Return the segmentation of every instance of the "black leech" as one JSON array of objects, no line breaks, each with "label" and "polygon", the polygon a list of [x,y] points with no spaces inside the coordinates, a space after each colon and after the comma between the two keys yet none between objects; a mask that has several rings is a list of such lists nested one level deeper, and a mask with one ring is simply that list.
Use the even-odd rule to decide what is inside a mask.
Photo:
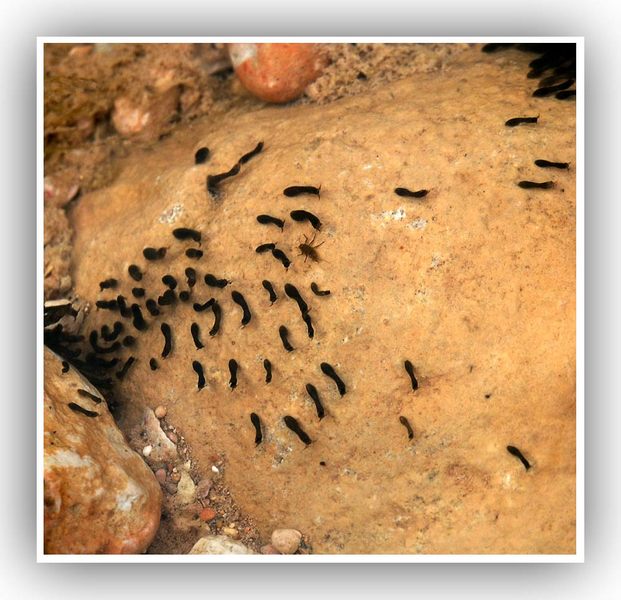
[{"label": "black leech", "polygon": [[404,363],[404,367],[406,371],[411,379],[411,383],[413,391],[416,391],[418,388],[418,382],[416,376],[415,378],[414,369],[412,363],[408,360],[407,359]]},{"label": "black leech", "polygon": [[212,304],[212,310],[214,314],[214,322],[213,326],[209,332],[209,336],[215,336],[218,332],[220,327],[221,321],[221,317],[222,313],[221,308],[218,302],[214,301]]},{"label": "black leech", "polygon": [[309,313],[307,312],[306,312],[302,314],[302,318],[307,327],[308,337],[312,339],[314,338],[314,329],[313,327],[311,318]]},{"label": "black leech", "polygon": [[539,159],[534,161],[535,165],[542,168],[548,168],[569,169],[569,163],[559,162],[551,162],[543,159]]},{"label": "black leech", "polygon": [[133,288],[132,289],[132,295],[136,298],[140,298],[145,296],[145,288],[135,287]]},{"label": "black leech", "polygon": [[293,351],[294,349],[289,342],[287,337],[288,335],[288,329],[283,325],[282,324],[279,328],[279,334],[283,345],[285,349],[289,352]]},{"label": "black leech", "polygon": [[223,288],[230,283],[227,279],[219,279],[212,274],[205,274],[204,279],[206,285],[222,289]]},{"label": "black leech", "polygon": [[140,269],[137,265],[132,264],[128,268],[128,272],[131,278],[138,282],[142,280],[143,275]]},{"label": "black leech", "polygon": [[277,299],[277,296],[273,287],[270,281],[266,280],[262,280],[262,286],[268,291],[269,295],[270,302],[273,304]]},{"label": "black leech", "polygon": [[190,239],[196,242],[201,242],[201,233],[195,230],[187,228],[177,228],[172,231],[174,237],[179,240],[186,240]]},{"label": "black leech", "polygon": [[116,300],[118,305],[119,310],[122,317],[127,318],[132,316],[131,308],[127,305],[125,296],[118,295]]},{"label": "black leech", "polygon": [[113,278],[109,278],[99,283],[100,289],[101,292],[105,289],[114,289],[118,286],[118,282],[117,280]]},{"label": "black leech", "polygon": [[135,357],[131,356],[130,356],[125,363],[120,371],[116,372],[115,376],[116,374],[117,379],[122,380],[125,376],[127,373],[129,369],[135,361]]},{"label": "black leech", "polygon": [[298,422],[294,417],[287,415],[283,419],[286,426],[292,431],[297,434],[300,439],[305,445],[309,445],[312,441],[310,437],[307,434],[301,427]]},{"label": "black leech", "polygon": [[170,326],[166,323],[161,323],[161,331],[164,336],[165,342],[161,355],[164,359],[168,357],[172,349],[172,334]]},{"label": "black leech", "polygon": [[193,360],[192,365],[194,370],[198,376],[197,388],[200,390],[205,387],[205,379],[202,365],[199,361]]},{"label": "black leech", "polygon": [[77,404],[73,402],[68,403],[69,408],[74,411],[86,415],[84,416],[93,417],[99,416],[99,413],[86,409]]},{"label": "black leech", "polygon": [[321,291],[318,286],[315,282],[312,282],[310,287],[314,294],[318,296],[326,296],[331,294],[330,290],[327,290]]},{"label": "black leech", "polygon": [[246,326],[251,320],[252,315],[250,310],[245,299],[241,293],[237,291],[232,291],[231,295],[234,302],[238,304],[242,309],[243,313],[241,323],[242,327]]},{"label": "black leech", "polygon": [[253,412],[250,416],[251,421],[255,429],[255,444],[257,445],[261,443],[262,439],[262,435],[260,418],[257,414]]},{"label": "black leech", "polygon": [[175,303],[177,298],[175,293],[172,289],[167,289],[162,295],[158,297],[158,301],[157,301],[160,306],[164,306],[171,305]]},{"label": "black leech", "polygon": [[193,288],[196,282],[196,272],[194,268],[189,267],[185,269],[185,273],[187,280],[188,287]]},{"label": "black leech", "polygon": [[162,247],[158,249],[149,247],[143,249],[143,256],[148,260],[153,261],[161,259],[165,257],[168,248]]},{"label": "black leech", "polygon": [[563,83],[556,85],[548,87],[539,88],[532,93],[533,97],[543,97],[554,93],[559,92],[568,88],[575,83],[573,79],[569,79]]},{"label": "black leech", "polygon": [[239,159],[239,163],[241,164],[245,164],[246,163],[255,156],[259,154],[263,149],[264,144],[261,140],[253,150],[245,154]]},{"label": "black leech", "polygon": [[211,298],[203,304],[197,303],[193,303],[193,308],[195,312],[201,312],[206,310],[212,306],[215,302],[215,298]]},{"label": "black leech", "polygon": [[235,359],[230,359],[228,363],[229,370],[230,374],[229,387],[234,390],[237,386],[237,376],[238,364]]},{"label": "black leech", "polygon": [[526,459],[518,448],[509,445],[506,449],[511,454],[516,457],[521,461],[525,468],[527,470],[531,468],[531,466],[527,459]]},{"label": "black leech", "polygon": [[420,198],[425,196],[428,194],[428,190],[424,189],[416,191],[412,191],[406,188],[401,187],[397,187],[394,191],[397,195],[403,197],[407,197]]},{"label": "black leech", "polygon": [[171,275],[167,274],[162,277],[162,282],[168,287],[172,290],[174,290],[177,286],[177,280]]},{"label": "black leech", "polygon": [[285,292],[288,297],[296,301],[302,314],[303,315],[308,312],[308,305],[304,300],[295,286],[291,284],[286,283],[284,287]]},{"label": "black leech", "polygon": [[198,324],[196,323],[192,323],[191,328],[191,334],[195,345],[197,349],[202,349],[204,346],[200,339],[200,329]]},{"label": "black leech", "polygon": [[210,153],[209,148],[205,147],[201,147],[196,151],[194,156],[196,165],[200,164],[204,164],[207,160],[209,156]]},{"label": "black leech", "polygon": [[540,189],[549,189],[554,187],[554,181],[538,182],[524,181],[520,181],[518,184],[519,187],[525,189],[539,188]]},{"label": "black leech", "polygon": [[122,341],[122,345],[126,347],[131,347],[135,345],[136,339],[135,337],[131,336],[127,336],[126,335]]},{"label": "black leech", "polygon": [[317,390],[314,385],[310,384],[306,384],[306,390],[309,395],[314,402],[319,420],[323,419],[325,415],[324,409],[321,403],[319,395]]},{"label": "black leech", "polygon": [[64,360],[62,362],[62,369],[61,371],[63,374],[68,372],[70,368],[70,366],[68,362]]},{"label": "black leech", "polygon": [[119,306],[117,300],[100,300],[96,301],[96,307],[101,309],[114,310],[118,310]]},{"label": "black leech", "polygon": [[241,163],[238,162],[227,172],[215,175],[207,175],[207,190],[214,200],[216,200],[219,198],[220,194],[219,186],[220,182],[227,178],[231,177],[238,174],[240,170]]},{"label": "black leech", "polygon": [[114,341],[123,330],[124,328],[123,324],[119,321],[115,321],[112,331],[110,331],[107,325],[102,326],[101,332],[101,336],[104,341]]},{"label": "black leech", "polygon": [[185,252],[186,257],[193,259],[198,259],[202,258],[203,254],[204,254],[202,250],[197,249],[193,248],[187,248]]},{"label": "black leech", "polygon": [[258,253],[264,253],[272,250],[276,248],[276,244],[274,243],[265,243],[256,247],[255,252]]},{"label": "black leech", "polygon": [[285,224],[284,220],[271,216],[272,215],[261,214],[256,217],[257,222],[261,224],[273,224],[282,229],[283,229]]},{"label": "black leech", "polygon": [[414,435],[413,429],[412,428],[408,420],[405,416],[400,416],[399,419],[400,423],[407,429],[408,435],[408,439],[413,439]]},{"label": "black leech", "polygon": [[146,307],[149,312],[152,316],[158,316],[160,313],[159,309],[158,309],[156,301],[152,299],[148,299],[146,302]]},{"label": "black leech", "polygon": [[576,90],[565,90],[567,91],[562,91],[555,94],[555,98],[561,100],[565,100],[574,97],[576,94]]},{"label": "black leech", "polygon": [[188,302],[190,298],[190,292],[185,290],[184,290],[179,293],[179,300],[183,302]]},{"label": "black leech", "polygon": [[330,364],[326,362],[322,362],[320,366],[321,370],[324,374],[332,379],[336,383],[338,391],[341,396],[345,395],[346,391],[346,387],[345,384],[337,374],[334,369]]},{"label": "black leech", "polygon": [[272,249],[272,255],[282,263],[286,270],[287,269],[288,269],[291,263],[289,259],[283,251],[277,248],[276,249]]},{"label": "black leech", "polygon": [[155,358],[151,358],[149,362],[150,367],[152,371],[156,370],[158,368],[158,364],[156,359]]},{"label": "black leech", "polygon": [[514,118],[510,119],[505,122],[505,126],[512,127],[522,124],[526,124],[537,123],[539,116],[535,117],[522,117]]},{"label": "black leech", "polygon": [[322,225],[320,219],[313,214],[307,211],[303,210],[295,210],[290,213],[291,218],[297,222],[301,222],[308,221],[316,230],[320,230]]},{"label": "black leech", "polygon": [[283,190],[283,194],[288,197],[295,197],[302,194],[310,194],[320,196],[320,192],[321,186],[317,187],[311,186],[289,186]]},{"label": "black leech", "polygon": [[78,388],[77,393],[81,396],[88,398],[97,403],[101,403],[103,399],[95,395],[84,389]]},{"label": "black leech", "polygon": [[131,304],[131,310],[133,315],[133,319],[132,323],[135,328],[140,331],[145,331],[148,327],[148,323],[144,320],[139,304]]},{"label": "black leech", "polygon": [[265,368],[266,374],[265,383],[269,384],[272,380],[272,366],[270,361],[266,358],[263,362],[264,370]]}]

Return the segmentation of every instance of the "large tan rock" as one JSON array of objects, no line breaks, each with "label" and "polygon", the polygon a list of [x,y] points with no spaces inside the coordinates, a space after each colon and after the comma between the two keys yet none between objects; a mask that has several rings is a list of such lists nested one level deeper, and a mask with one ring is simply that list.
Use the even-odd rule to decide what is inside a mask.
[{"label": "large tan rock", "polygon": [[[527,56],[511,51],[490,58],[475,48],[449,70],[412,77],[370,93],[321,106],[272,107],[191,124],[157,146],[128,158],[115,185],[82,197],[71,216],[76,232],[73,258],[76,293],[83,300],[133,295],[127,266],[135,262],[145,273],[139,285],[154,299],[164,292],[163,275],[173,274],[180,290],[187,290],[184,271],[190,265],[199,272],[190,302],[161,307],[146,331],[135,331],[127,318],[124,323],[138,341],[120,356],[138,359],[115,391],[124,404],[121,427],[132,427],[142,419],[143,405],[167,407],[166,419],[185,437],[201,479],[210,475],[215,455],[223,456],[224,481],[243,510],[255,519],[265,540],[283,524],[296,525],[317,553],[573,553],[575,538],[575,104],[533,97]],[[298,244],[315,230],[289,217],[296,208],[311,211],[324,223],[316,238],[320,263],[298,257]],[[206,190],[206,175],[226,172],[261,140],[265,149],[221,185],[222,195],[215,201]],[[174,240],[172,229],[188,226],[202,231],[202,260],[189,259],[183,251],[198,244]],[[285,283],[295,284],[309,306],[316,336],[310,340],[297,304],[283,293]],[[194,312],[192,303],[217,297],[223,312],[221,331],[211,338],[212,312]],[[256,246],[274,241],[293,261],[288,271],[270,254],[256,254]],[[295,184],[321,185],[321,196],[285,197],[282,189]],[[348,387],[343,397],[319,368],[324,360],[334,365]],[[118,312],[91,311],[86,332],[119,318]],[[295,416],[313,441],[307,446],[282,422],[285,415]],[[572,163],[570,171],[545,171],[532,164],[536,158]],[[230,291],[242,292],[252,312],[252,321],[241,328],[242,311]],[[554,179],[554,190],[520,189],[517,181]],[[141,254],[144,247],[169,247],[165,259],[148,263]],[[508,118],[540,114],[537,126],[505,127]],[[304,385],[315,385],[327,414],[321,421]],[[406,198],[393,193],[397,186],[431,190],[424,199]],[[210,288],[202,281],[206,272],[233,282],[224,289]],[[171,325],[172,352],[163,359],[162,322]],[[120,279],[114,294],[99,292],[98,282],[109,276]],[[261,213],[285,219],[284,230],[255,221]],[[237,388],[230,390],[228,362],[233,358],[240,364]],[[202,145],[211,148],[210,161],[195,167],[194,154]],[[528,471],[505,447],[518,446],[533,466]],[[295,351],[286,352],[277,332],[285,324]],[[411,360],[420,386],[414,393],[403,360]],[[250,413],[260,416],[263,438],[257,446]],[[280,298],[272,305],[261,281],[271,280]],[[205,348],[197,350],[189,327],[197,322]],[[199,392],[193,361],[202,363],[206,384]],[[263,358],[273,363],[273,381],[266,386]],[[316,297],[309,288],[313,281],[332,295]],[[407,417],[415,434],[411,440],[399,417]],[[158,359],[159,369],[149,369],[150,358]]]},{"label": "large tan rock", "polygon": [[[160,518],[161,494],[160,487],[152,473],[138,455],[129,448],[107,409],[105,402],[98,402],[78,393],[79,388],[100,397],[96,389],[72,369],[63,374],[61,362],[55,354],[45,348],[44,433],[44,522],[45,552],[50,554],[139,553],[145,551],[157,531]],[[74,403],[98,416],[89,416],[71,409],[68,403]]]}]

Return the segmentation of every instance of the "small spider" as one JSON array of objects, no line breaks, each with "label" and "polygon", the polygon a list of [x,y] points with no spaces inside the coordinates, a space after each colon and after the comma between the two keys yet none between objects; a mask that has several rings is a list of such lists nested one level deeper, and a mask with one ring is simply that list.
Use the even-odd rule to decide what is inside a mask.
[{"label": "small spider", "polygon": [[300,251],[299,255],[305,255],[304,263],[309,258],[317,263],[321,260],[316,250],[316,248],[320,247],[324,242],[322,242],[314,246],[312,245],[315,240],[316,234],[314,234],[310,241],[304,233],[304,243],[299,244],[298,248]]}]

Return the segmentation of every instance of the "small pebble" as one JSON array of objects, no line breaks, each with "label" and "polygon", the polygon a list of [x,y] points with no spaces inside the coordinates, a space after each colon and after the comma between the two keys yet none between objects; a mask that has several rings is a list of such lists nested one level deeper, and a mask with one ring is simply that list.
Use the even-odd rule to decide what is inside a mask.
[{"label": "small pebble", "polygon": [[239,531],[236,529],[231,528],[227,527],[223,527],[221,532],[233,539],[238,539],[239,537]]},{"label": "small pebble", "polygon": [[203,479],[198,483],[196,491],[196,495],[198,500],[205,500],[208,498],[212,485],[212,481],[209,479]]},{"label": "small pebble", "polygon": [[164,418],[167,414],[167,410],[165,406],[161,405],[157,407],[156,406],[155,412],[154,410],[155,416],[159,419],[160,419]]},{"label": "small pebble", "polygon": [[203,509],[202,509],[199,515],[201,520],[205,521],[206,522],[213,520],[216,516],[217,515],[216,511],[211,508],[207,507]]},{"label": "small pebble", "polygon": [[155,476],[157,480],[160,484],[164,484],[166,481],[167,474],[165,469],[164,468],[160,468],[155,471]]},{"label": "small pebble", "polygon": [[146,445],[142,450],[143,455],[146,457],[150,456],[151,452],[152,454],[153,447],[150,445]]},{"label": "small pebble", "polygon": [[271,542],[272,546],[278,551],[283,554],[294,554],[298,549],[301,541],[302,535],[299,531],[292,529],[277,529],[272,533]]},{"label": "small pebble", "polygon": [[170,441],[174,443],[175,445],[178,441],[178,436],[174,432],[170,431],[166,434]]},{"label": "small pebble", "polygon": [[181,478],[181,474],[177,472],[175,472],[171,474],[170,478],[174,483],[178,483],[179,482]]},{"label": "small pebble", "polygon": [[280,553],[270,544],[261,547],[260,552],[261,554],[265,554],[276,555]]},{"label": "small pebble", "polygon": [[164,487],[169,494],[174,495],[177,493],[177,485],[173,483],[167,482]]},{"label": "small pebble", "polygon": [[211,468],[212,472],[217,473],[219,473],[220,472],[218,468],[214,464]]}]

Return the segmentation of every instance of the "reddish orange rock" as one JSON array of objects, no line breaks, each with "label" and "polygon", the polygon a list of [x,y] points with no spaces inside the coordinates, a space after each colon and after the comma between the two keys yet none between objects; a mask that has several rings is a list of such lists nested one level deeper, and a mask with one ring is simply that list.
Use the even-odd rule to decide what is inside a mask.
[{"label": "reddish orange rock", "polygon": [[217,515],[216,511],[211,508],[207,507],[203,509],[202,509],[200,513],[200,519],[206,522],[213,520],[216,516]]},{"label": "reddish orange rock", "polygon": [[275,103],[283,103],[296,99],[303,93],[304,89],[320,75],[328,61],[319,44],[288,43],[276,44],[269,43],[261,44],[229,44],[228,49],[230,57],[238,77],[247,90],[262,100]]}]

